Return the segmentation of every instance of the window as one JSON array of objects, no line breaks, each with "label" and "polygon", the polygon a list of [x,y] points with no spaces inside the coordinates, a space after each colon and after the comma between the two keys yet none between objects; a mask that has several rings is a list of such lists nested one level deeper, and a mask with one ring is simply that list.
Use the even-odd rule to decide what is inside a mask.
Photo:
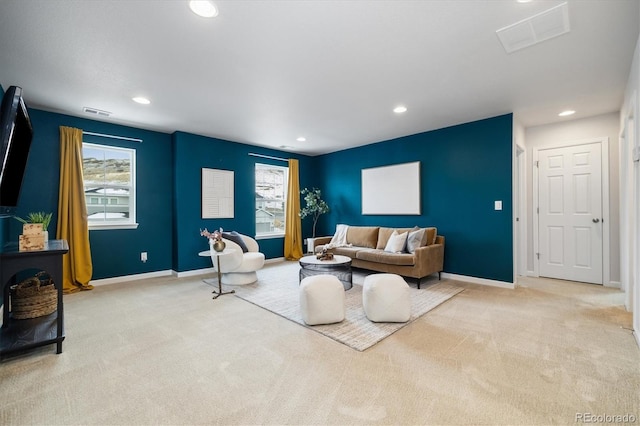
[{"label": "window", "polygon": [[284,167],[262,164],[255,165],[256,223],[256,237],[263,237],[284,236],[285,228],[285,219],[288,177],[288,168]]},{"label": "window", "polygon": [[85,199],[90,229],[136,228],[135,202],[136,198],[135,185],[135,163],[136,153],[134,149],[123,148],[87,143],[83,143],[83,171]]}]

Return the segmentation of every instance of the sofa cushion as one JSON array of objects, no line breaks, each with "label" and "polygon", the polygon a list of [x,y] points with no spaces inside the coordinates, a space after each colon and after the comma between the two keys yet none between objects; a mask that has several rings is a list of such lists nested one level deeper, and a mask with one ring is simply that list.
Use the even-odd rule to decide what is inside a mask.
[{"label": "sofa cushion", "polygon": [[405,252],[407,238],[408,232],[399,233],[395,230],[390,237],[385,247],[384,252],[399,253]]},{"label": "sofa cushion", "polygon": [[331,252],[335,255],[340,255],[347,256],[353,259],[356,258],[356,254],[358,251],[363,250],[361,247],[349,247],[343,246],[345,247],[335,247],[330,249],[330,253]]},{"label": "sofa cushion", "polygon": [[384,250],[389,239],[393,232],[396,231],[399,233],[407,232],[415,230],[417,228],[400,228],[380,227],[378,234],[378,240],[375,248],[379,249]]},{"label": "sofa cushion", "polygon": [[353,226],[349,226],[347,232],[347,243],[359,247],[371,248],[375,248],[377,243],[378,237],[378,233],[379,227]]},{"label": "sofa cushion", "polygon": [[415,265],[415,255],[406,253],[391,253],[376,249],[362,249],[356,253],[356,259],[372,262],[403,266],[411,266]]}]

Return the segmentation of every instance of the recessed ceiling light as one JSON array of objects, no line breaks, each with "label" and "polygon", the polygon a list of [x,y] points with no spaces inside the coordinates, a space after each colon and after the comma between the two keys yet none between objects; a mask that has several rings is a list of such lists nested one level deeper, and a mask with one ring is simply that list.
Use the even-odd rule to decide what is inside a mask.
[{"label": "recessed ceiling light", "polygon": [[305,142],[306,140],[306,138],[304,137],[298,137],[296,140],[299,142]]},{"label": "recessed ceiling light", "polygon": [[136,97],[132,98],[133,101],[140,104],[147,105],[151,103],[150,100],[144,97]]},{"label": "recessed ceiling light", "polygon": [[575,114],[576,111],[572,110],[567,110],[557,114],[561,117],[569,116]]},{"label": "recessed ceiling light", "polygon": [[403,113],[407,111],[407,108],[404,106],[397,106],[393,111],[398,114]]},{"label": "recessed ceiling light", "polygon": [[533,0],[517,0],[518,3],[528,3],[532,1]]},{"label": "recessed ceiling light", "polygon": [[215,5],[211,2],[207,0],[190,0],[189,5],[190,9],[196,14],[202,17],[209,18],[214,17],[218,15],[218,11]]}]

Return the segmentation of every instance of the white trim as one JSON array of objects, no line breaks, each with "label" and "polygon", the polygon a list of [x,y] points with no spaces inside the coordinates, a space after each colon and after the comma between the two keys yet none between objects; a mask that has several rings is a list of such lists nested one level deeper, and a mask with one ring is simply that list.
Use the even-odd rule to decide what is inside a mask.
[{"label": "white trim", "polygon": [[609,281],[608,283],[604,284],[605,287],[621,289],[621,282],[617,281]]},{"label": "white trim", "polygon": [[286,260],[284,257],[277,257],[279,258],[275,258],[267,259],[265,260],[265,264],[275,263],[282,262]]},{"label": "white trim", "polygon": [[511,289],[515,289],[515,284],[513,283],[487,279],[474,277],[442,272],[440,277],[450,279],[482,285]]},{"label": "white trim", "polygon": [[212,267],[208,267],[210,268],[205,268],[199,269],[180,272],[175,272],[177,271],[172,270],[172,275],[178,278],[188,277],[214,273],[216,272],[214,268]]},{"label": "white trim", "polygon": [[537,254],[539,251],[539,243],[538,245],[539,233],[538,218],[537,214],[539,206],[539,194],[538,192],[539,170],[535,163],[539,160],[539,151],[552,149],[591,144],[600,143],[602,168],[601,172],[602,200],[602,241],[603,245],[602,250],[602,284],[609,287],[611,278],[610,273],[610,233],[609,166],[609,139],[607,136],[560,142],[546,146],[534,149],[532,166],[533,172],[533,211],[536,212],[536,220],[533,221],[534,267],[534,276],[539,277],[539,260]]},{"label": "white trim", "polygon": [[160,271],[130,275],[100,279],[90,281],[89,284],[96,286],[106,285],[144,279],[150,278],[154,278],[167,276],[171,276],[173,271],[171,270],[163,270],[165,271]]},{"label": "white trim", "polygon": [[115,223],[103,223],[99,224],[88,224],[88,231],[99,230],[104,230],[125,229],[137,229],[139,225],[138,223],[117,224]]},{"label": "white trim", "polygon": [[254,239],[259,240],[267,239],[284,238],[285,234],[284,232],[280,233],[266,233],[254,236]]},{"label": "white trim", "polygon": [[525,275],[527,252],[526,221],[527,217],[526,212],[526,150],[516,143],[516,153],[514,161],[514,169],[517,174],[513,180],[513,198],[518,209],[513,208],[513,216],[512,220],[513,224],[514,246],[514,268],[513,266],[514,274],[513,280],[516,281],[518,275]]},{"label": "white trim", "polygon": [[640,346],[640,333],[639,335],[638,331],[633,331],[632,333],[635,338],[636,342],[638,346],[639,348]]},{"label": "white trim", "polygon": [[[128,154],[130,159],[130,185],[106,185],[112,187],[125,187],[129,189],[128,205],[129,209],[129,217],[125,220],[112,221],[104,220],[104,221],[88,219],[88,226],[89,230],[96,230],[101,229],[105,230],[114,229],[138,229],[137,216],[137,150],[134,148],[107,145],[83,141],[82,146],[83,154],[85,148],[101,151],[113,151]],[[83,181],[83,196],[87,196],[86,192],[87,186]],[[97,198],[102,196],[98,193],[96,193]],[[108,197],[105,193],[104,198]],[[87,214],[89,209],[87,206]]]}]

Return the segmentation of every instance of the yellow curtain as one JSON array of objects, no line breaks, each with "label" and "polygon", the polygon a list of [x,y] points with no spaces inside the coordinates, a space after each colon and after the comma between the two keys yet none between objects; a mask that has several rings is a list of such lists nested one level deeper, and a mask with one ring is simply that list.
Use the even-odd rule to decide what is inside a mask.
[{"label": "yellow curtain", "polygon": [[82,290],[90,290],[94,287],[89,284],[92,274],[92,263],[90,250],[87,213],[84,195],[83,180],[82,145],[82,130],[68,127],[60,126],[60,182],[57,227],[56,238],[67,240],[69,247],[69,252],[63,256],[63,293],[72,293]]},{"label": "yellow curtain", "polygon": [[284,257],[288,260],[297,260],[303,257],[301,220],[299,214],[300,208],[299,169],[298,159],[289,159],[288,164],[289,168],[288,177],[287,207],[286,216],[284,246]]}]

